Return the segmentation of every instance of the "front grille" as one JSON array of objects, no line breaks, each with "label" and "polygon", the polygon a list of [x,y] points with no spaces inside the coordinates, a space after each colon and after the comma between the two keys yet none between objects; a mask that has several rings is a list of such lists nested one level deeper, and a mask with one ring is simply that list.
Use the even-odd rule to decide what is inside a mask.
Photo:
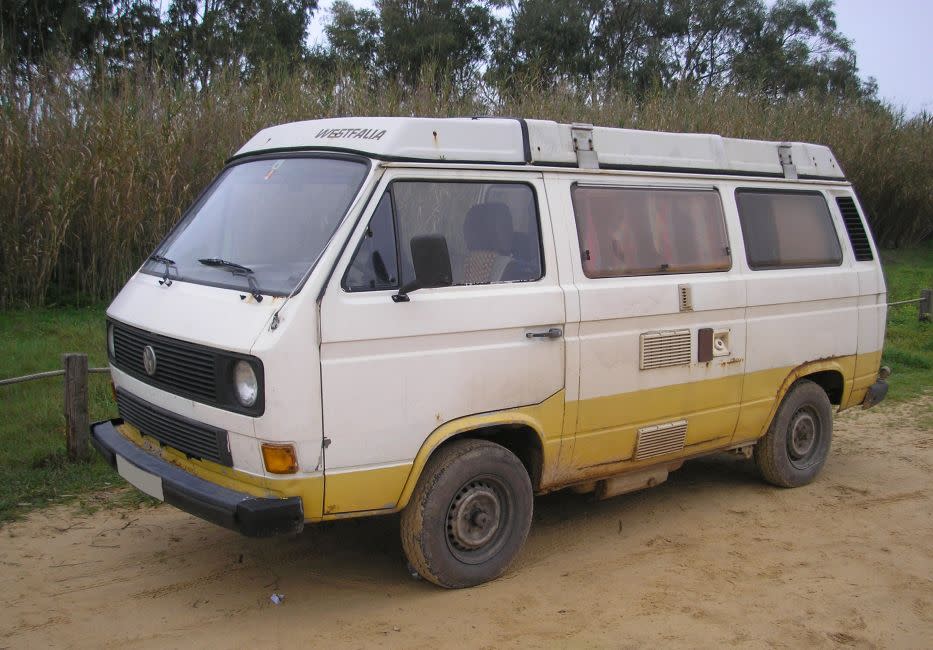
[{"label": "front grille", "polygon": [[[218,401],[217,354],[209,349],[156,335],[113,322],[114,354],[114,365],[120,369],[147,383],[212,405]],[[147,346],[152,346],[157,361],[155,373],[149,376],[144,366],[143,353]]]},{"label": "front grille", "polygon": [[197,422],[172,413],[142,400],[122,390],[117,390],[117,402],[119,414],[124,421],[136,427],[140,432],[157,440],[162,444],[175,449],[191,457],[212,461],[227,466],[232,466],[232,459],[229,451],[226,431]]}]

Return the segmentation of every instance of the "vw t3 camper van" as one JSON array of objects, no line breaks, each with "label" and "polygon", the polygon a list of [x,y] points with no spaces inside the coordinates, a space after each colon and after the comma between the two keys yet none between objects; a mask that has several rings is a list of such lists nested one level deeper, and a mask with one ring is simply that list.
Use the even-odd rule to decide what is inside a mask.
[{"label": "vw t3 camper van", "polygon": [[400,512],[402,545],[411,564],[422,577],[444,587],[468,587],[500,576],[523,546],[532,520],[533,496],[564,488],[602,498],[658,484],[687,459],[730,449],[754,458],[765,481],[784,487],[804,486],[817,476],[829,455],[834,411],[880,402],[887,390],[879,367],[886,317],[886,292],[879,259],[858,200],[831,152],[822,146],[639,131],[520,119],[344,118],[291,123],[262,130],[237,152],[108,308],[107,339],[119,418],[92,425],[93,443],[122,476],[146,493],[217,524],[254,536],[294,533],[313,522]]}]

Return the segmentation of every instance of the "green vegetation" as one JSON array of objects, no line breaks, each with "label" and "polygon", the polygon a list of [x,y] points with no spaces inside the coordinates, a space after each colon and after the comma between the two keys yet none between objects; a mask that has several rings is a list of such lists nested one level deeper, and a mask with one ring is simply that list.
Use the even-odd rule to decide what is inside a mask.
[{"label": "green vegetation", "polygon": [[[859,192],[878,240],[900,246],[924,238],[933,220],[933,114],[908,120],[876,105],[858,100],[823,101],[813,97],[789,98],[780,102],[731,90],[660,90],[637,98],[624,92],[606,92],[596,103],[574,88],[539,89],[517,86],[497,96],[492,105],[456,90],[425,84],[412,89],[363,76],[344,79],[295,76],[242,82],[234,76],[213,81],[210,93],[172,86],[156,75],[122,78],[112,92],[100,93],[69,77],[48,77],[35,83],[28,94],[5,108],[0,100],[0,309],[51,304],[90,304],[108,300],[238,147],[263,126],[289,121],[343,115],[416,115],[429,116],[499,114],[669,131],[714,132],[730,136],[829,143]],[[0,82],[0,96],[17,97],[18,89],[5,90]]]},{"label": "green vegetation", "polygon": [[107,301],[238,146],[262,128],[280,122],[350,115],[509,115],[668,131],[717,133],[737,137],[815,142],[830,145],[860,194],[878,241],[888,248],[915,245],[933,232],[933,113],[910,117],[878,100],[873,80],[859,77],[852,43],[837,29],[832,0],[629,0],[611,3],[587,0],[375,0],[373,8],[357,8],[345,1],[334,2],[324,19],[325,44],[308,48],[307,32],[318,0],[220,0],[213,2],[130,0],[123,2],[46,3],[11,2],[0,11],[0,310],[58,304],[84,305]]},{"label": "green vegetation", "polygon": [[[892,367],[893,373],[889,381],[891,387],[888,399],[899,400],[916,396],[933,386],[933,322],[919,322],[917,304],[889,307],[888,324],[882,364]],[[913,249],[881,252],[887,284],[889,302],[919,298],[921,288],[933,288],[933,242],[928,242],[924,245]]]},{"label": "green vegetation", "polygon": [[[0,522],[10,519],[18,512],[79,497],[86,507],[94,507],[98,502],[112,500],[113,496],[94,497],[89,494],[111,486],[122,485],[123,481],[95,452],[89,463],[70,463],[65,454],[62,379],[50,378],[0,388],[3,417],[0,421]],[[0,348],[5,352],[0,359],[0,379],[61,368],[61,353],[65,351],[83,351],[88,353],[90,367],[106,366],[103,309],[40,310],[0,313]],[[114,416],[116,410],[111,395],[108,374],[95,374],[88,379],[91,421]],[[125,490],[115,498],[122,504],[147,500],[134,490]]]}]

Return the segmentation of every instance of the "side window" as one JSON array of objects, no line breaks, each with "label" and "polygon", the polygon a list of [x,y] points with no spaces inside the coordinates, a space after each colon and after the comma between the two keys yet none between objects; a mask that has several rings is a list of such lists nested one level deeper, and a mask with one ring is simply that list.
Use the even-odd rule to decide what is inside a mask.
[{"label": "side window", "polygon": [[429,234],[441,234],[447,239],[454,285],[465,285],[533,281],[542,278],[540,231],[534,192],[530,186],[520,183],[397,181],[392,185],[399,236],[400,271],[403,284],[414,278],[409,241],[414,237]]},{"label": "side window", "polygon": [[575,186],[572,195],[583,269],[588,278],[599,278],[658,274],[723,271],[731,268],[731,257],[720,196],[716,190],[663,189]]},{"label": "side window", "polygon": [[383,196],[374,213],[354,256],[353,260],[344,278],[343,286],[346,291],[361,291],[393,289],[399,287],[396,245],[391,196],[388,190]]},{"label": "side window", "polygon": [[822,194],[818,192],[739,189],[735,193],[749,266],[754,270],[826,266],[839,266],[842,261],[842,252],[827,204]]}]

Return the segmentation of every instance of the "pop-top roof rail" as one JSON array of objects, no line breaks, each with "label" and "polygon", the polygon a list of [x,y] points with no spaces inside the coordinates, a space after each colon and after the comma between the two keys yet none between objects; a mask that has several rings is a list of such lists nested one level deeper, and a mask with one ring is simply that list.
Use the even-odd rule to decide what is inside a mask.
[{"label": "pop-top roof rail", "polygon": [[563,124],[552,121],[514,118],[419,118],[352,117],[315,120],[279,125],[262,130],[241,148],[234,157],[262,153],[309,149],[354,152],[384,160],[403,161],[576,167],[586,169],[624,169],[761,176],[787,178],[844,180],[844,175],[832,152],[823,145],[728,138],[710,134],[672,133],[596,126],[583,123]]}]

